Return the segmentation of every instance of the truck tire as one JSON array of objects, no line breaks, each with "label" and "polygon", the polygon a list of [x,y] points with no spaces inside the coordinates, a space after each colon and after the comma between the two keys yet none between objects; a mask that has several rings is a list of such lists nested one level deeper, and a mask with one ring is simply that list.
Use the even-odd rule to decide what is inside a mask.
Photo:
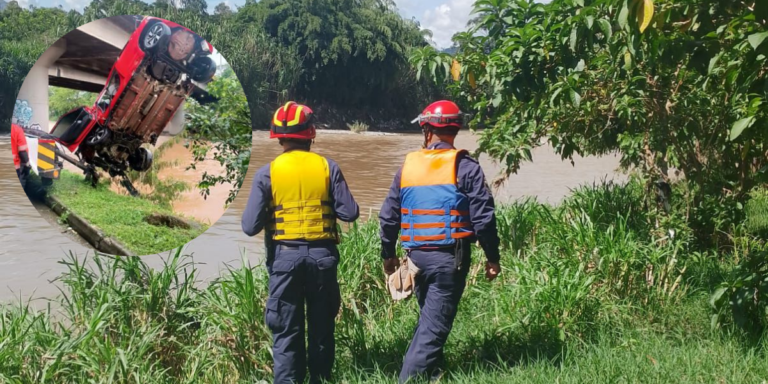
[{"label": "truck tire", "polygon": [[152,165],[153,161],[153,156],[152,152],[147,149],[143,147],[139,147],[128,159],[129,165],[132,169],[138,172],[144,172],[150,169]]},{"label": "truck tire", "polygon": [[216,71],[216,65],[214,61],[208,56],[200,56],[194,58],[190,64],[191,70],[191,78],[195,81],[201,83],[206,83],[210,81],[213,77]]},{"label": "truck tire", "polygon": [[141,33],[139,41],[139,45],[142,50],[146,52],[156,52],[160,49],[167,46],[169,40],[171,35],[171,28],[160,20],[154,20],[147,23]]},{"label": "truck tire", "polygon": [[93,129],[88,135],[85,139],[86,145],[93,147],[101,145],[108,143],[111,139],[112,133],[106,126],[96,125]]}]

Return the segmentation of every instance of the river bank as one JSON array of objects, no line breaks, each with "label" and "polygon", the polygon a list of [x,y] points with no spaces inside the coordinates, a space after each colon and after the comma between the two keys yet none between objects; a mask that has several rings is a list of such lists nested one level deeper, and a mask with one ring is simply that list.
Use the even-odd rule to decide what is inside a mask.
[{"label": "river bank", "polygon": [[[578,189],[556,207],[529,200],[499,209],[499,231],[502,242],[502,273],[494,283],[483,281],[483,256],[476,249],[466,289],[446,350],[445,383],[669,383],[695,383],[708,382],[753,383],[768,377],[765,344],[750,344],[732,322],[729,311],[715,312],[709,305],[709,295],[737,264],[739,250],[699,249],[686,234],[692,229],[686,221],[671,221],[656,229],[656,213],[643,208],[641,184],[620,185],[610,183]],[[0,382],[81,382],[93,377],[120,382],[164,383],[168,382],[237,383],[271,380],[271,336],[263,321],[268,286],[266,268],[242,258],[243,267],[233,267],[209,284],[200,284],[197,266],[180,251],[168,256],[167,265],[154,269],[141,258],[96,258],[87,263],[75,256],[62,260],[65,270],[59,279],[67,298],[41,307],[61,309],[34,311],[23,302],[0,307],[0,338],[6,341],[0,352]],[[384,289],[376,222],[367,222],[345,233],[340,248],[339,278],[343,304],[337,321],[335,379],[346,383],[387,383],[395,380],[419,313],[415,299],[394,304]],[[768,251],[768,246],[737,229],[733,234],[750,243],[748,252]],[[678,204],[671,216],[682,217],[686,207]],[[679,233],[674,240],[664,237],[669,228]],[[714,313],[719,313],[718,329],[711,328]]]},{"label": "river bank", "polygon": [[[80,176],[63,170],[60,179],[56,181],[48,194],[66,207],[61,214],[67,220],[68,214],[75,214],[82,222],[80,226],[95,234],[85,235],[86,238],[96,237],[95,241],[108,241],[110,237],[115,240],[114,245],[107,248],[130,252],[131,255],[149,255],[180,247],[197,237],[206,230],[207,226],[143,198],[139,198],[118,194],[110,189],[110,181],[104,179],[94,188]],[[167,221],[180,221],[183,225],[169,225]],[[89,241],[93,244],[93,239]]]},{"label": "river bank", "polygon": [[[93,253],[91,247],[73,241],[61,235],[62,228],[45,222],[20,189],[11,164],[9,141],[0,137],[0,191],[6,198],[0,201],[0,238],[7,246],[0,251],[0,281],[5,282],[0,289],[0,301],[21,297],[50,297],[58,293],[57,287],[49,282],[66,269],[56,261],[71,252],[81,256]],[[360,206],[363,218],[375,217],[394,175],[408,152],[420,148],[422,137],[417,134],[384,135],[332,134],[324,131],[318,133],[313,150],[336,161],[342,169],[353,194]],[[240,222],[256,171],[280,153],[280,146],[264,132],[254,132],[250,167],[238,196],[227,208],[219,207],[220,219],[205,232],[185,246],[185,252],[194,256],[201,281],[208,282],[226,271],[226,264],[237,268],[243,264],[240,255],[245,251],[251,263],[258,264],[265,252],[261,236],[251,238],[242,233]],[[623,182],[627,177],[617,171],[619,161],[615,156],[576,158],[575,165],[563,161],[547,146],[533,150],[533,162],[526,165],[493,193],[498,203],[505,203],[532,196],[543,202],[556,204],[569,194],[571,188],[605,179]],[[476,138],[467,132],[458,137],[457,146],[470,150],[477,149]],[[484,155],[479,159],[488,178],[493,178],[500,168]],[[199,202],[204,200],[197,193],[188,200],[183,195],[180,201],[214,214],[211,205],[200,206]],[[153,268],[162,267],[167,253],[144,258]],[[193,174],[180,166],[171,170],[177,178],[191,181]]]}]

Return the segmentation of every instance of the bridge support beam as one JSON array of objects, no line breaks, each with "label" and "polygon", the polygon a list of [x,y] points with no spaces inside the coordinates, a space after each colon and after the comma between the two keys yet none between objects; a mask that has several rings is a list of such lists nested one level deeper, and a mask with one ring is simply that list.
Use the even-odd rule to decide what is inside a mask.
[{"label": "bridge support beam", "polygon": [[36,62],[28,74],[23,83],[16,101],[13,118],[14,122],[24,126],[42,129],[47,132],[50,128],[48,87],[49,85],[49,69],[54,63],[66,50],[66,41],[60,38],[56,43],[47,49]]}]

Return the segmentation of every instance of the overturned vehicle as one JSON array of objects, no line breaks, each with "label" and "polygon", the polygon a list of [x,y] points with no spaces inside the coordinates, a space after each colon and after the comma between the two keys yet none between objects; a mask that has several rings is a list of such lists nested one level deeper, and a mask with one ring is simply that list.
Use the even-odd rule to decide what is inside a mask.
[{"label": "overturned vehicle", "polygon": [[59,118],[46,139],[55,141],[76,155],[77,159],[66,156],[61,156],[84,170],[86,175],[95,186],[98,180],[97,167],[103,169],[112,177],[123,177],[122,183],[133,194],[137,193],[126,177],[128,169],[143,172],[149,170],[153,162],[152,153],[146,146],[155,145],[162,132],[188,97],[199,95],[199,86],[210,82],[216,71],[216,66],[210,55],[213,49],[209,43],[188,29],[169,21],[152,17],[145,17],[131,36],[111,70],[106,84],[94,105],[75,108]]}]

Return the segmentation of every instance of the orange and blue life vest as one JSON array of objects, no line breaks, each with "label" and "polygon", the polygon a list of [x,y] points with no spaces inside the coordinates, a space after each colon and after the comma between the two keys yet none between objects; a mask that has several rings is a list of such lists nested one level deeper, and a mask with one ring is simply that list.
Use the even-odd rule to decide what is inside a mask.
[{"label": "orange and blue life vest", "polygon": [[401,202],[401,242],[403,247],[407,249],[440,248],[455,245],[457,240],[474,236],[469,213],[469,199],[457,188],[456,163],[457,155],[464,152],[454,149],[424,149],[407,155],[402,171],[400,188]]}]

